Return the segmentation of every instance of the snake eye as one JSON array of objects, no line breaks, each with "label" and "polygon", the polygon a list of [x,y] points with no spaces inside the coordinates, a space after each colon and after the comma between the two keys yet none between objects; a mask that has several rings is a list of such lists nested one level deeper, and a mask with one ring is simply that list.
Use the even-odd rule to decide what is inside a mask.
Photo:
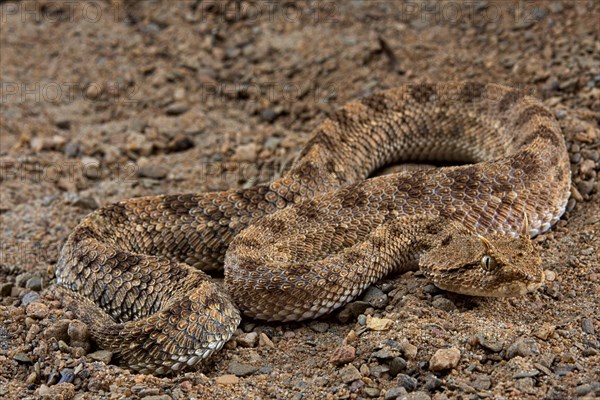
[{"label": "snake eye", "polygon": [[484,255],[481,261],[482,268],[487,271],[491,271],[495,266],[496,264],[494,259],[488,255]]}]

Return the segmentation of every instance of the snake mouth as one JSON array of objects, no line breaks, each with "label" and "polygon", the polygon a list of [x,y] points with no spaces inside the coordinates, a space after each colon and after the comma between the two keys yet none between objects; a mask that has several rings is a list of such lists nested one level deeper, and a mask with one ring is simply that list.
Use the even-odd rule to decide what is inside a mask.
[{"label": "snake mouth", "polygon": [[525,294],[534,292],[542,286],[545,280],[544,272],[541,272],[539,276],[534,279],[523,281],[514,281],[505,283],[501,283],[493,286],[468,286],[447,284],[437,281],[432,282],[441,289],[463,295],[482,297],[516,297],[525,295]]}]

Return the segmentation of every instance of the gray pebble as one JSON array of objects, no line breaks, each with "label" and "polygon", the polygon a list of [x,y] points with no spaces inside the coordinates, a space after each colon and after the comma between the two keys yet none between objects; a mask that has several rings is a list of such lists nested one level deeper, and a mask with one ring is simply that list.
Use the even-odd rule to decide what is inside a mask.
[{"label": "gray pebble", "polygon": [[492,384],[491,378],[489,375],[485,375],[481,374],[482,375],[477,375],[473,381],[471,382],[471,386],[477,390],[481,391],[485,390],[489,390]]},{"label": "gray pebble", "polygon": [[272,373],[274,369],[273,366],[268,365],[266,366],[260,367],[258,371],[261,374],[268,374]]},{"label": "gray pebble", "polygon": [[26,272],[18,275],[17,276],[15,280],[15,285],[18,287],[25,287],[26,283],[30,278],[34,276],[32,273]]},{"label": "gray pebble", "polygon": [[394,400],[399,398],[403,398],[408,394],[407,390],[404,387],[400,386],[398,387],[394,387],[387,391],[384,397],[385,400]]},{"label": "gray pebble", "polygon": [[522,371],[517,373],[512,376],[513,379],[517,379],[530,378],[537,376],[540,372],[537,370],[534,370],[530,371]]},{"label": "gray pebble", "polygon": [[32,290],[39,292],[42,288],[42,280],[40,276],[33,276],[27,280],[25,287]]},{"label": "gray pebble", "polygon": [[555,114],[555,117],[559,120],[561,120],[565,118],[567,114],[565,110],[557,110]]},{"label": "gray pebble", "polygon": [[244,347],[256,347],[256,346],[258,342],[258,333],[254,332],[251,332],[246,334],[240,335],[237,339],[236,337],[236,342],[240,345]]},{"label": "gray pebble", "polygon": [[382,309],[386,307],[388,303],[388,297],[383,291],[376,287],[372,286],[365,291],[363,297],[363,301],[367,302],[373,307],[378,309]]},{"label": "gray pebble", "polygon": [[398,375],[398,373],[406,369],[407,367],[407,362],[401,357],[395,357],[390,361],[389,366],[389,372],[392,377],[394,377]]},{"label": "gray pebble", "polygon": [[10,296],[13,286],[13,284],[9,282],[4,283],[0,284],[0,297],[6,297]]},{"label": "gray pebble", "polygon": [[354,381],[359,380],[363,377],[362,376],[358,370],[354,365],[350,364],[349,364],[340,371],[340,376],[341,380],[345,383],[349,383]]},{"label": "gray pebble", "polygon": [[394,352],[389,349],[382,349],[372,353],[371,356],[378,359],[379,360],[388,360],[393,358],[399,355],[395,352]]},{"label": "gray pebble", "polygon": [[403,387],[409,392],[410,392],[414,391],[417,387],[418,382],[417,379],[405,374],[398,374],[396,379],[397,379],[398,386],[399,385]]},{"label": "gray pebble", "polygon": [[363,314],[370,305],[368,302],[360,301],[354,301],[356,302],[349,303],[347,307],[348,307],[352,315],[356,318],[360,315]]},{"label": "gray pebble", "polygon": [[159,166],[146,165],[144,166],[140,166],[138,170],[139,177],[143,177],[155,179],[164,179],[167,175],[167,170]]},{"label": "gray pebble", "polygon": [[259,370],[259,368],[249,364],[241,363],[236,361],[232,361],[228,367],[228,373],[241,377],[253,374],[254,373]]},{"label": "gray pebble", "polygon": [[583,195],[590,195],[594,189],[595,185],[595,183],[593,179],[588,180],[580,181],[576,186],[578,191]]},{"label": "gray pebble", "polygon": [[13,356],[13,359],[21,363],[32,363],[32,361],[30,357],[25,353],[21,352],[17,353]]},{"label": "gray pebble", "polygon": [[415,391],[417,392],[410,393],[402,398],[404,400],[431,400],[431,397],[426,393],[422,391]]},{"label": "gray pebble", "polygon": [[359,325],[364,326],[366,325],[366,321],[367,319],[365,315],[363,314],[362,314],[358,316],[357,321]]},{"label": "gray pebble", "polygon": [[581,160],[582,158],[581,153],[572,153],[570,159],[572,164],[578,164]]},{"label": "gray pebble", "polygon": [[443,381],[436,376],[432,374],[430,374],[425,378],[425,382],[424,387],[427,391],[432,392],[436,391],[437,389],[441,387]]},{"label": "gray pebble", "polygon": [[367,387],[363,389],[363,391],[368,397],[375,398],[379,396],[380,392],[380,390],[376,388],[372,387]]},{"label": "gray pebble", "polygon": [[177,116],[183,114],[189,110],[189,108],[186,104],[180,103],[173,103],[165,109],[165,113],[170,116]]},{"label": "gray pebble", "polygon": [[506,358],[511,359],[517,356],[527,357],[533,354],[539,354],[539,348],[536,342],[533,338],[522,338],[517,340],[512,344],[508,348],[506,352]]},{"label": "gray pebble", "polygon": [[36,292],[26,292],[21,301],[22,306],[26,306],[36,301],[40,298],[39,294]]},{"label": "gray pebble", "polygon": [[68,200],[69,204],[82,209],[87,209],[94,210],[99,208],[99,204],[93,197],[89,196],[81,196],[78,194],[74,194],[74,196]]},{"label": "gray pebble", "polygon": [[64,153],[67,157],[72,158],[77,157],[80,153],[80,144],[76,142],[71,142],[67,143],[64,149]]},{"label": "gray pebble", "polygon": [[72,383],[75,377],[74,370],[70,368],[64,368],[60,373],[60,379],[57,384],[66,383]]},{"label": "gray pebble", "polygon": [[261,112],[261,119],[266,122],[272,122],[277,118],[277,114],[273,109],[269,108],[267,108]]},{"label": "gray pebble", "polygon": [[312,330],[316,332],[321,333],[327,332],[329,328],[329,324],[324,322],[316,321],[309,323],[309,326]]},{"label": "gray pebble", "polygon": [[582,322],[581,327],[582,325],[582,330],[586,333],[590,335],[594,335],[595,334],[595,330],[593,322],[594,321],[590,318],[585,318]]},{"label": "gray pebble", "polygon": [[112,352],[105,350],[99,350],[97,351],[89,354],[86,356],[90,358],[93,360],[102,362],[106,364],[109,364],[112,358],[113,354]]},{"label": "gray pebble", "polygon": [[437,297],[431,302],[434,307],[444,311],[449,312],[457,309],[456,305],[450,300],[444,297]]},{"label": "gray pebble", "polygon": [[271,136],[266,140],[264,144],[264,148],[271,150],[275,150],[279,145],[281,141],[281,138],[273,136]]}]

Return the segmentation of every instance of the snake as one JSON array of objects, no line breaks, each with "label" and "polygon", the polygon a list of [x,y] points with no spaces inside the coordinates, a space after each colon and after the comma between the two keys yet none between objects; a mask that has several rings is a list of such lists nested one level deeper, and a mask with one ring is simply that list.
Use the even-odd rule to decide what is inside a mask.
[{"label": "snake", "polygon": [[[217,192],[158,195],[134,198],[101,207],[84,218],[68,236],[55,267],[55,284],[66,306],[87,325],[93,340],[102,348],[112,351],[125,366],[137,372],[164,375],[191,368],[220,349],[233,336],[243,316],[268,321],[302,321],[326,315],[354,300],[371,285],[390,275],[417,269],[438,288],[468,296],[504,297],[521,296],[535,291],[544,283],[543,262],[532,238],[552,227],[564,213],[571,189],[569,158],[561,128],[551,111],[524,90],[497,84],[470,81],[408,84],[364,96],[334,111],[316,127],[290,167],[269,183]],[[373,176],[373,172],[393,162],[445,162],[438,168]],[[224,282],[215,282],[210,274],[223,270]]]}]

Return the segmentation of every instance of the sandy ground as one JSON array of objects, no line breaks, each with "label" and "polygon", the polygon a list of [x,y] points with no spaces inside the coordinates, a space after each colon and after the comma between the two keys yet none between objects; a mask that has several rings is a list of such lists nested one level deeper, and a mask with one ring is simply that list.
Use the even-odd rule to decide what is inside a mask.
[{"label": "sandy ground", "polygon": [[[49,1],[0,3],[1,92],[0,181],[0,397],[61,399],[124,398],[154,400],[201,398],[354,399],[359,398],[460,399],[559,399],[600,397],[600,261],[600,211],[598,173],[600,162],[600,3],[596,1],[506,1],[426,2],[374,1],[285,3],[266,1],[257,2],[210,1]],[[265,182],[275,177],[309,138],[311,130],[339,105],[373,91],[408,83],[466,79],[520,86],[543,100],[559,120],[571,155],[574,186],[568,212],[552,230],[536,239],[542,252],[548,283],[536,293],[510,300],[461,297],[434,288],[422,275],[410,273],[389,278],[372,288],[364,299],[329,317],[310,323],[268,324],[246,319],[227,347],[196,370],[164,378],[134,374],[111,361],[112,355],[91,344],[85,326],[52,295],[52,270],[68,233],[86,213],[108,203],[140,195],[219,190]]]}]

